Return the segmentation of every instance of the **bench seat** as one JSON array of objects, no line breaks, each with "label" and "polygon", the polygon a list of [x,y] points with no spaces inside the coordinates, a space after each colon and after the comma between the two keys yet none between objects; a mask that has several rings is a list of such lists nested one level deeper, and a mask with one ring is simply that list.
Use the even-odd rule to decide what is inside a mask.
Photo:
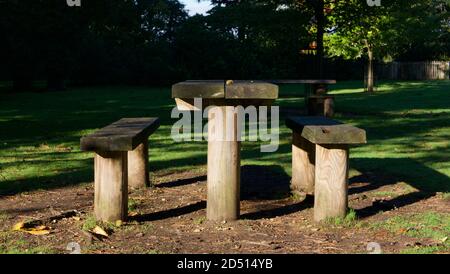
[{"label": "bench seat", "polygon": [[348,166],[349,150],[349,145],[359,145],[367,142],[365,130],[324,117],[316,116],[309,116],[303,117],[297,116],[286,118],[286,125],[293,131],[292,152],[292,172],[291,189],[295,192],[299,192],[315,196],[314,207],[314,217],[315,221],[321,221],[327,218],[334,217],[344,217],[347,211]]},{"label": "bench seat", "polygon": [[126,220],[127,216],[128,198],[128,187],[133,188],[141,188],[149,185],[148,154],[148,138],[159,126],[159,118],[123,118],[89,135],[82,137],[80,141],[81,151],[95,151],[94,163],[95,183],[95,193],[94,210],[96,218],[103,221],[109,221]]}]

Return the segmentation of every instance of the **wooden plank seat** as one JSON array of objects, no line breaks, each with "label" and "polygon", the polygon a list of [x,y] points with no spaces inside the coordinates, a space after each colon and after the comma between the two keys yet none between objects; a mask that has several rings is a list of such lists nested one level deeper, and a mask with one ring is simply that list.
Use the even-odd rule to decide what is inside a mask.
[{"label": "wooden plank seat", "polygon": [[148,138],[159,126],[159,118],[123,118],[89,135],[82,137],[80,141],[82,151],[93,151],[96,153],[94,159],[95,187],[95,194],[94,209],[95,215],[98,220],[107,221],[125,220],[127,218],[128,196],[128,185],[132,188],[141,188],[149,185],[148,158]]},{"label": "wooden plank seat", "polygon": [[347,195],[348,181],[348,170],[349,146],[367,143],[365,130],[324,117],[315,116],[300,117],[287,117],[286,124],[293,131],[292,154],[292,172],[291,189],[295,192],[299,192],[315,196],[314,203],[314,221],[320,221],[332,217],[344,217],[347,211],[348,199]]}]

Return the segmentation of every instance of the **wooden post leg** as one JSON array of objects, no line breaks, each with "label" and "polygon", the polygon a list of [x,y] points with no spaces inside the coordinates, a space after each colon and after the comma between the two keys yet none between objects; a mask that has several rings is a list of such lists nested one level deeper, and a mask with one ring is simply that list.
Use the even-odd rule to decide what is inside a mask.
[{"label": "wooden post leg", "polygon": [[[208,133],[207,183],[207,220],[226,221],[238,219],[240,211],[240,141],[237,141],[237,123],[235,114],[232,119],[227,121],[226,114],[234,108],[221,106],[212,108],[209,112]],[[223,140],[218,140],[218,136],[213,133],[213,128],[222,129],[223,136]],[[234,140],[230,140],[224,139],[231,129]],[[221,117],[213,117],[216,112],[222,113]]]},{"label": "wooden post leg", "polygon": [[292,169],[291,190],[295,192],[299,192],[312,195],[314,193],[315,167],[315,145],[302,137],[300,133],[293,132],[292,155]]},{"label": "wooden post leg", "polygon": [[133,150],[128,152],[128,181],[129,187],[137,189],[142,188],[149,186],[149,181],[148,158],[148,141],[146,140]]},{"label": "wooden post leg", "polygon": [[345,217],[347,210],[348,203],[347,192],[348,186],[347,182],[348,178],[348,147],[345,145],[316,145],[315,188],[314,219],[317,223],[331,217]]},{"label": "wooden post leg", "polygon": [[127,217],[128,197],[127,178],[127,152],[98,152],[95,156],[94,162],[95,176],[95,195],[94,208],[95,216],[97,220],[113,222],[119,220],[125,221]]},{"label": "wooden post leg", "polygon": [[330,118],[334,116],[334,98],[332,97],[326,97],[324,100],[324,116],[326,117],[330,117]]}]

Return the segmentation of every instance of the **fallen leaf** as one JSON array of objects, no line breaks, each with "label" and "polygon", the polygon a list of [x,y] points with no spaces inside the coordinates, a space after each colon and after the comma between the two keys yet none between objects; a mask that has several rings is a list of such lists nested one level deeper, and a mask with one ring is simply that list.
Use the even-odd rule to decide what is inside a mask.
[{"label": "fallen leaf", "polygon": [[441,242],[444,243],[448,240],[448,237],[445,237],[441,239]]},{"label": "fallen leaf", "polygon": [[130,212],[129,212],[128,216],[133,217],[138,215],[138,212],[134,211]]},{"label": "fallen leaf", "polygon": [[18,222],[20,223],[16,223],[13,227],[12,230],[15,231],[21,230],[24,226],[24,222]]},{"label": "fallen leaf", "polygon": [[98,226],[95,226],[93,230],[92,229],[92,233],[106,237],[110,237],[109,236],[105,231],[104,229]]},{"label": "fallen leaf", "polygon": [[29,230],[23,230],[24,232],[34,235],[45,235],[50,234],[50,230],[46,229],[40,230],[36,230],[33,229]]},{"label": "fallen leaf", "polygon": [[20,231],[28,233],[34,235],[43,235],[50,234],[50,228],[44,225],[38,225],[33,227],[31,223],[26,224],[25,222],[19,222],[14,225],[12,229],[14,231]]}]

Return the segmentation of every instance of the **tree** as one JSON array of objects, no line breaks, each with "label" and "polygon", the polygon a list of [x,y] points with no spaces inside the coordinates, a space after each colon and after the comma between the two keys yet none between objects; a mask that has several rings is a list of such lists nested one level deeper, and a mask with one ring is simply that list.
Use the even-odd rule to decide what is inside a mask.
[{"label": "tree", "polygon": [[[419,0],[412,3],[406,0],[401,0],[389,2],[385,0],[381,6],[368,6],[365,1],[353,0],[337,0],[332,5],[332,16],[330,16],[331,30],[325,37],[326,50],[330,56],[339,56],[348,59],[359,58],[366,54],[368,59],[367,70],[367,92],[374,92],[374,59],[388,57],[394,58],[411,51],[416,47],[422,45],[427,41],[441,41],[442,48],[448,47],[448,5],[442,0]],[[434,48],[433,52],[441,51]]]},{"label": "tree", "polygon": [[351,59],[360,58],[363,54],[367,54],[368,59],[367,70],[367,88],[368,92],[374,92],[374,74],[373,61],[376,55],[381,56],[383,48],[387,47],[386,38],[390,37],[384,34],[384,30],[388,29],[389,21],[389,10],[391,6],[386,4],[379,6],[369,7],[365,1],[356,0],[340,1],[339,0],[332,4],[333,13],[330,17],[330,21],[333,27],[332,31],[326,35],[325,42],[327,51],[330,56],[340,56],[346,59]]}]

